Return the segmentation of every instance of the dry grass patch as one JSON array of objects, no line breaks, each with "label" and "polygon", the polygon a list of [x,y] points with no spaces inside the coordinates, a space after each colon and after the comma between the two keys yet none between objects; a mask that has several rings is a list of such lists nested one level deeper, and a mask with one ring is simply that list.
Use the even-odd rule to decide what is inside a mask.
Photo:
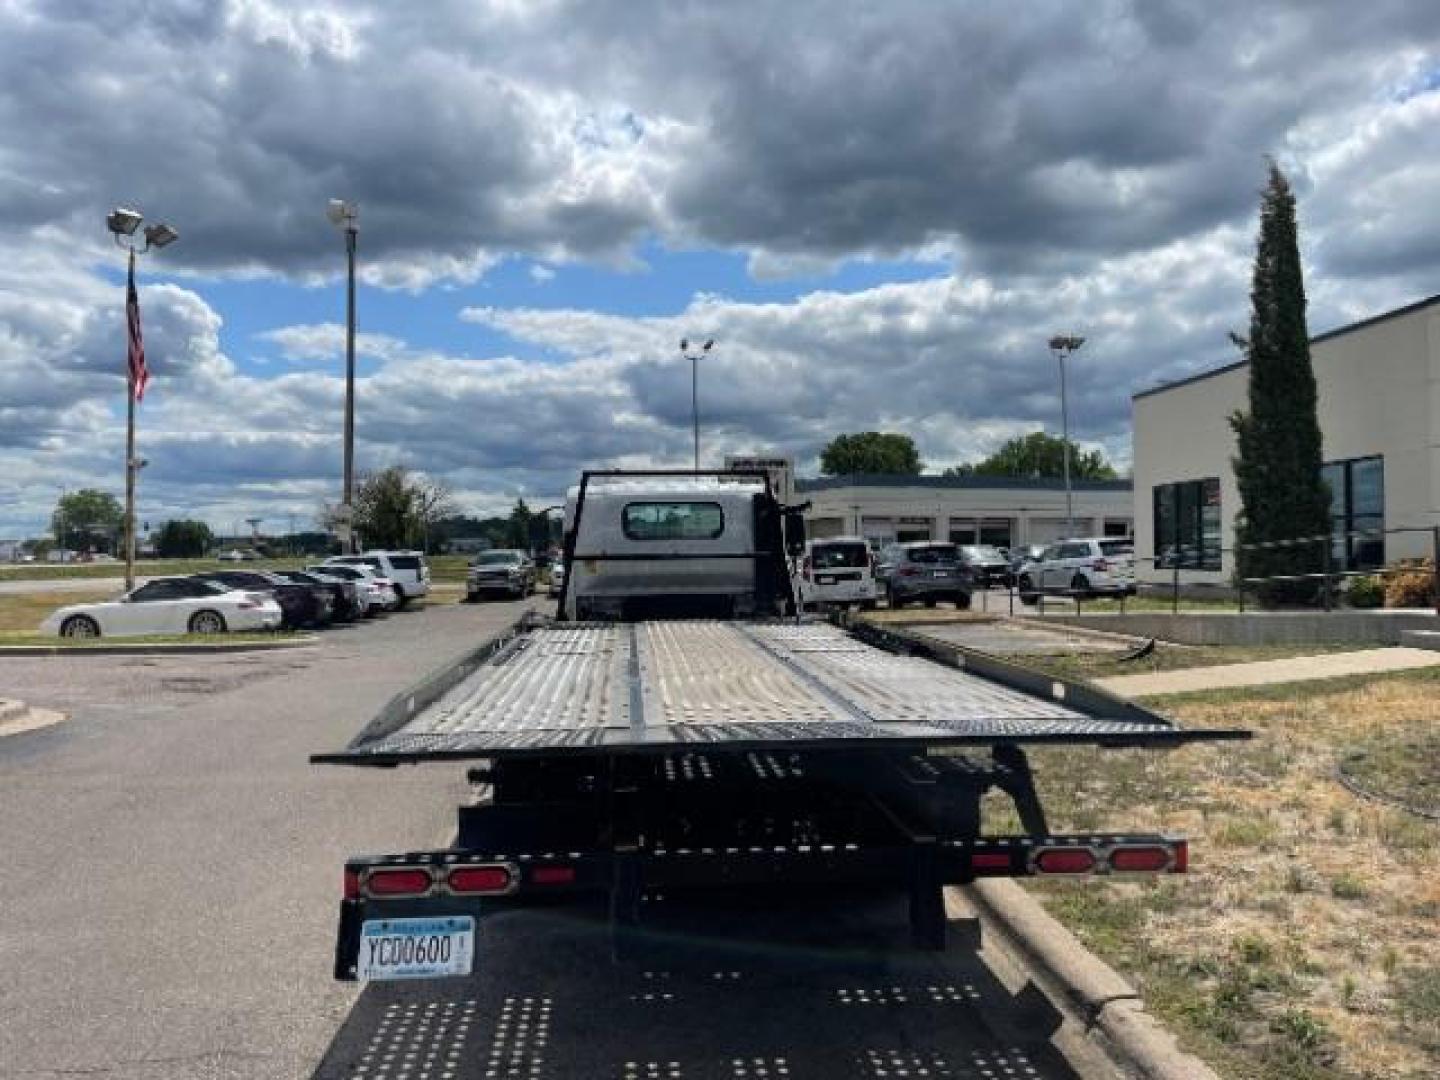
[{"label": "dry grass patch", "polygon": [[1192,840],[1191,875],[1148,883],[1092,881],[1035,885],[1037,895],[1088,943],[1137,982],[1154,1010],[1172,1024],[1184,1042],[1229,1078],[1440,1077],[1440,824],[1353,795],[1335,780],[1336,763],[1357,745],[1435,748],[1426,738],[1440,723],[1440,673],[1427,672],[1172,699],[1170,710],[1186,727],[1250,727],[1257,735],[1252,743],[1194,746],[1169,755],[1056,749],[1031,754],[1056,830],[1127,827],[1185,832]]},{"label": "dry grass patch", "polygon": [[59,607],[72,604],[97,602],[114,598],[115,589],[78,592],[50,592],[0,594],[0,636],[38,635],[40,623]]}]

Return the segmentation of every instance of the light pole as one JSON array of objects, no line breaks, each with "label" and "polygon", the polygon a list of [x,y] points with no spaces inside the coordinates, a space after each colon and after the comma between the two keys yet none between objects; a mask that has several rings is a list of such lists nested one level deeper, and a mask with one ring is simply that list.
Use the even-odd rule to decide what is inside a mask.
[{"label": "light pole", "polygon": [[355,333],[355,272],[358,231],[358,205],[339,199],[330,199],[327,208],[327,218],[345,233],[347,261],[346,381],[344,427],[344,464],[342,506],[342,544],[345,550],[354,552],[353,503]]},{"label": "light pole", "polygon": [[135,487],[138,470],[143,464],[135,455],[135,406],[148,380],[141,334],[138,300],[134,279],[137,255],[168,246],[178,238],[178,231],[164,222],[146,226],[143,231],[144,245],[138,248],[133,236],[143,221],[143,215],[135,210],[117,207],[107,215],[106,224],[116,244],[128,251],[127,313],[128,360],[127,365],[127,422],[125,484],[125,588],[128,592],[134,585],[135,538],[134,519]]},{"label": "light pole", "polygon": [[694,468],[698,473],[700,460],[699,449],[698,386],[698,361],[702,355],[708,354],[714,344],[713,339],[706,341],[698,352],[691,352],[687,338],[680,341],[681,356],[690,359],[692,367],[692,415],[694,450]]},{"label": "light pole", "polygon": [[1066,384],[1065,361],[1084,344],[1086,338],[1076,335],[1054,335],[1049,342],[1049,347],[1055,355],[1059,366],[1062,416],[1063,462],[1066,503],[1067,539],[1074,536],[1073,500],[1071,479],[1070,442],[1068,432],[1068,401]]}]

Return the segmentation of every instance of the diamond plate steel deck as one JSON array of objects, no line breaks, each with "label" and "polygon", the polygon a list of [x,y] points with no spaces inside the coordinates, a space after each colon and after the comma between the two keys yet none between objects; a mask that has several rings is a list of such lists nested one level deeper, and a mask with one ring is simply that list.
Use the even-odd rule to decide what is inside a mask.
[{"label": "diamond plate steel deck", "polygon": [[545,752],[666,749],[681,744],[724,744],[738,748],[803,741],[818,744],[879,741],[917,745],[1011,742],[1078,741],[1142,744],[1205,736],[1182,732],[1161,718],[1120,702],[1105,716],[1068,699],[1063,683],[1045,683],[1049,695],[965,670],[963,657],[954,666],[869,645],[838,626],[819,623],[677,621],[630,624],[555,624],[526,628],[433,702],[409,710],[389,725],[372,725],[340,755],[320,755],[317,760],[363,763]]}]

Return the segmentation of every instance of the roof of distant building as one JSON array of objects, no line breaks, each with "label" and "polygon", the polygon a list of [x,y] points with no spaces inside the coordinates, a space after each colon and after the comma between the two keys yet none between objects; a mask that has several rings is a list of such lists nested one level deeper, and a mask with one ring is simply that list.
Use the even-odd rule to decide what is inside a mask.
[{"label": "roof of distant building", "polygon": [[[1412,303],[1354,322],[1311,337],[1310,341],[1312,345],[1358,331],[1388,320],[1408,315],[1440,302],[1440,293]],[[1211,369],[1183,378],[1132,393],[1132,400],[1150,396],[1231,372],[1246,366],[1247,361],[1242,360]]]},{"label": "roof of distant building", "polygon": [[[1011,490],[1064,490],[1065,484],[1062,478],[1035,477],[955,476],[888,474],[848,474],[815,478],[797,478],[795,484],[796,492],[815,492],[851,487]],[[1130,491],[1133,487],[1131,479],[1095,480],[1076,478],[1071,483],[1074,491]]]}]

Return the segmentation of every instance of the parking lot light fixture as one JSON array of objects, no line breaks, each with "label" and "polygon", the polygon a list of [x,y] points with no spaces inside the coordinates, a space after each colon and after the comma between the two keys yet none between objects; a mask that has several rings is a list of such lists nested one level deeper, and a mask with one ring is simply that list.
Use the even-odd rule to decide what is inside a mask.
[{"label": "parking lot light fixture", "polygon": [[140,211],[118,206],[106,215],[106,225],[116,244],[127,251],[128,263],[127,294],[128,371],[127,380],[127,426],[125,468],[125,587],[127,591],[134,587],[135,537],[135,491],[137,474],[145,462],[135,454],[135,407],[137,396],[143,392],[145,378],[143,346],[141,342],[138,303],[134,293],[134,275],[137,256],[169,245],[179,238],[178,231],[168,223],[160,222],[144,228],[144,245],[137,245],[133,238],[144,219]]},{"label": "parking lot light fixture", "polygon": [[1070,446],[1068,422],[1068,403],[1066,383],[1065,361],[1084,344],[1086,338],[1076,335],[1053,335],[1049,341],[1049,347],[1055,355],[1059,366],[1062,416],[1062,440],[1063,468],[1066,504],[1067,539],[1074,536],[1073,498],[1071,477]]},{"label": "parking lot light fixture", "polygon": [[692,416],[694,451],[694,468],[698,473],[700,460],[699,447],[698,388],[698,359],[710,351],[715,343],[713,339],[705,341],[698,352],[691,351],[687,337],[680,340],[680,349],[682,356],[690,359],[692,368]]}]

